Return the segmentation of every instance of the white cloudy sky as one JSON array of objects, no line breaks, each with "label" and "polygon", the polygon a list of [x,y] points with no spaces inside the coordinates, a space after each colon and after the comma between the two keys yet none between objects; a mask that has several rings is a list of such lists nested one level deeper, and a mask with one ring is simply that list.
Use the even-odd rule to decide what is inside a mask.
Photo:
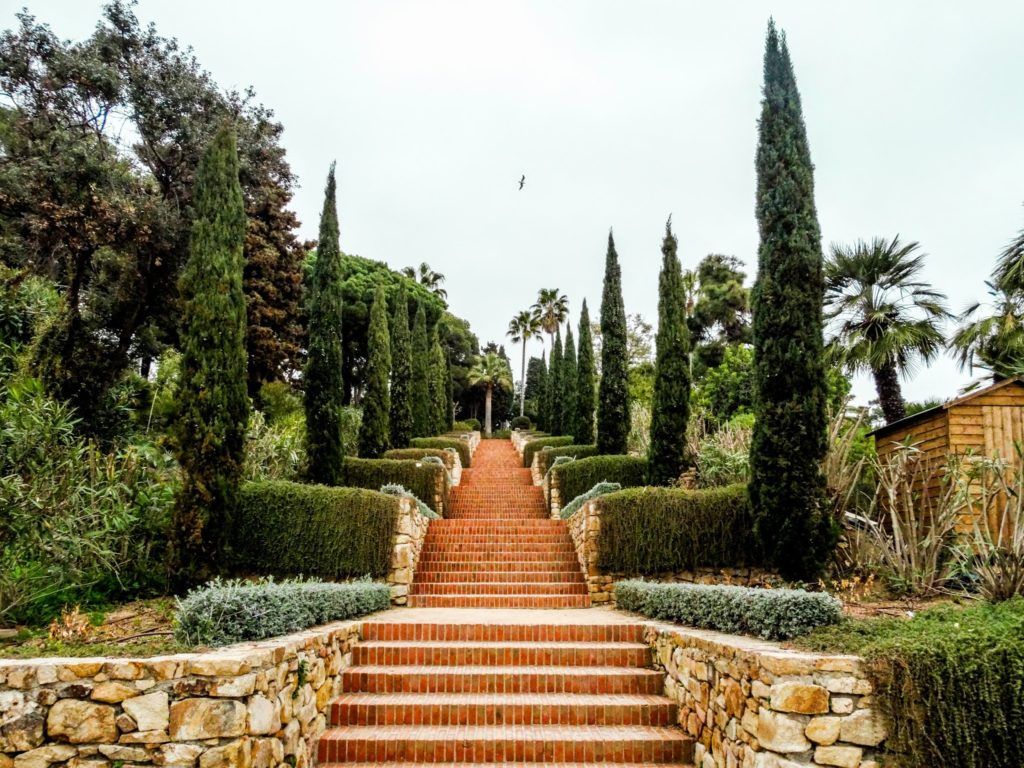
[{"label": "white cloudy sky", "polygon": [[[424,261],[447,275],[452,309],[469,319],[482,341],[501,339],[512,313],[532,303],[538,286],[558,287],[569,295],[574,312],[585,296],[596,313],[608,227],[613,227],[623,264],[626,309],[655,319],[660,239],[667,214],[673,214],[685,267],[714,250],[754,263],[758,237],[754,217],[754,161],[764,30],[770,13],[787,32],[799,81],[816,169],[817,202],[825,243],[896,233],[921,242],[928,255],[927,278],[948,294],[956,310],[984,295],[983,283],[998,252],[1024,224],[1024,3],[1009,0],[974,3],[946,0],[832,2],[781,0],[775,3],[581,0],[553,2],[309,1],[139,0],[139,17],[191,46],[222,86],[253,86],[286,127],[285,144],[301,185],[294,202],[306,237],[315,237],[323,180],[330,160],[338,159],[342,248],[399,267]],[[96,0],[1,0],[6,27],[23,4],[65,37],[82,38],[92,29],[102,4]],[[915,376],[904,388],[911,399],[949,395],[967,379],[948,358]],[[856,391],[862,397],[873,394],[869,382],[859,379]],[[522,172],[528,179],[521,193],[515,183]]]}]

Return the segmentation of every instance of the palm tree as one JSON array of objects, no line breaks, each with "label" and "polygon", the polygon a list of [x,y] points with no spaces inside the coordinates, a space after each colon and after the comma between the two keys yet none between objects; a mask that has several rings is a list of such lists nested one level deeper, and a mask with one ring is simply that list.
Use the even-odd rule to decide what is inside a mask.
[{"label": "palm tree", "polygon": [[522,343],[521,380],[520,416],[524,416],[525,406],[526,374],[526,347],[529,340],[540,335],[541,329],[540,321],[532,311],[528,310],[518,312],[509,323],[507,334],[513,343]]},{"label": "palm tree", "polygon": [[468,372],[468,381],[471,386],[486,386],[485,415],[485,435],[490,436],[492,432],[492,398],[495,388],[511,390],[512,386],[511,372],[506,362],[497,353],[489,352],[477,360],[479,361]]},{"label": "palm tree", "polygon": [[1001,287],[994,283],[987,283],[992,300],[988,312],[981,314],[981,303],[970,306],[960,317],[962,324],[953,336],[950,345],[961,367],[970,369],[977,367],[989,370],[997,380],[1024,373],[1024,294]]},{"label": "palm tree", "polygon": [[564,294],[559,294],[559,289],[540,289],[537,302],[530,308],[544,332],[548,333],[553,348],[555,333],[559,327],[568,317],[568,297]]},{"label": "palm tree", "polygon": [[402,274],[418,282],[443,300],[447,300],[447,292],[442,286],[446,279],[444,274],[432,270],[427,262],[422,262],[419,266],[418,271],[412,267],[406,267],[402,269]]},{"label": "palm tree", "polygon": [[920,361],[928,365],[941,351],[944,344],[942,322],[951,316],[945,305],[946,297],[918,278],[925,259],[917,242],[901,243],[898,235],[890,241],[875,237],[871,242],[859,241],[852,246],[833,245],[832,252],[825,265],[826,293],[826,313],[829,319],[837,322],[836,335],[830,346],[833,353],[852,371],[867,370],[873,376],[885,419],[890,423],[905,416],[905,406],[900,387],[900,377],[908,375]]}]

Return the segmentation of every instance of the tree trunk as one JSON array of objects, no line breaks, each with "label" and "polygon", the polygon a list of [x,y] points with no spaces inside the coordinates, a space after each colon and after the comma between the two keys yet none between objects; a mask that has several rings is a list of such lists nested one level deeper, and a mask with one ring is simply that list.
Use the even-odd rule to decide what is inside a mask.
[{"label": "tree trunk", "polygon": [[525,398],[526,376],[526,340],[524,336],[522,344],[521,380],[520,415],[522,417],[525,411]]},{"label": "tree trunk", "polygon": [[489,384],[486,389],[485,412],[485,432],[486,436],[490,437],[492,433],[492,399],[493,385]]},{"label": "tree trunk", "polygon": [[905,417],[906,413],[901,391],[898,369],[894,363],[888,363],[873,371],[876,387],[881,407],[887,423],[892,423]]}]

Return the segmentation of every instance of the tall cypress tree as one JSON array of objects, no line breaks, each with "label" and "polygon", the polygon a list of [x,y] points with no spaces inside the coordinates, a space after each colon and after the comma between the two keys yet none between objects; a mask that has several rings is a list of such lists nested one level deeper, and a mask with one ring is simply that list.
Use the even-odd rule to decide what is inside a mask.
[{"label": "tall cypress tree", "polygon": [[756,418],[751,449],[750,494],[755,516],[755,529],[769,558],[787,579],[811,579],[820,574],[836,541],[835,526],[824,505],[824,480],[819,466],[826,452],[826,387],[823,357],[823,259],[813,191],[813,170],[797,86],[785,40],[770,21],[766,40],[763,95],[757,156],[757,213],[760,235],[757,277],[752,295],[754,351],[754,406]]},{"label": "tall cypress tree", "polygon": [[447,405],[446,364],[444,352],[435,329],[430,347],[428,388],[431,434],[441,434],[447,429],[447,419],[446,415]]},{"label": "tall cypress tree", "polygon": [[544,429],[543,417],[546,377],[546,367],[543,355],[539,357],[530,357],[527,368],[526,400],[529,404],[527,413],[533,415],[534,426],[540,429]]},{"label": "tall cypress tree", "polygon": [[189,254],[178,285],[182,302],[181,361],[177,419],[172,431],[176,455],[183,473],[174,511],[172,542],[172,578],[180,587],[212,575],[227,550],[244,455],[244,441],[249,415],[246,379],[246,305],[243,290],[243,246],[246,223],[234,132],[225,126],[215,135],[198,165],[194,202],[196,215],[190,235]]},{"label": "tall cypress tree", "polygon": [[562,374],[562,344],[560,326],[556,331],[555,339],[551,350],[547,386],[549,432],[554,435],[563,435],[564,414],[561,401],[561,397],[563,393]]},{"label": "tall cypress tree", "polygon": [[689,415],[690,385],[689,359],[690,345],[689,333],[686,323],[686,295],[683,283],[681,264],[677,255],[677,241],[671,230],[671,217],[666,224],[666,231],[662,247],[663,262],[659,280],[659,321],[656,339],[656,363],[650,436],[649,467],[650,482],[654,485],[667,485],[679,478],[685,463],[686,432]]},{"label": "tall cypress tree", "polygon": [[445,373],[445,391],[446,399],[445,406],[444,427],[443,431],[451,431],[454,426],[454,382],[452,374],[451,359],[451,352],[449,348],[444,347]]},{"label": "tall cypress tree", "polygon": [[575,421],[573,429],[574,441],[578,444],[589,445],[595,442],[594,414],[596,405],[596,396],[595,381],[596,375],[592,333],[588,307],[584,298],[579,324],[579,338],[577,364],[577,373],[575,401]]},{"label": "tall cypress tree", "polygon": [[344,385],[342,373],[342,292],[343,274],[336,203],[335,165],[331,163],[321,217],[317,256],[311,275],[308,300],[308,334],[307,361],[304,373],[307,456],[309,479],[315,483],[335,485],[339,482],[343,453],[341,420],[344,403]]},{"label": "tall cypress tree", "polygon": [[433,435],[431,417],[429,383],[430,362],[430,348],[427,329],[425,308],[422,302],[418,302],[412,333],[412,396],[413,430],[415,436],[424,437]]},{"label": "tall cypress tree", "polygon": [[571,327],[567,322],[567,328],[563,351],[560,388],[563,415],[562,420],[562,432],[567,435],[573,435],[576,422],[577,357],[574,339]]},{"label": "tall cypress tree", "polygon": [[368,354],[363,401],[363,411],[359,434],[359,453],[362,458],[377,458],[390,447],[390,403],[389,382],[391,370],[391,356],[387,315],[387,305],[385,289],[382,283],[377,286],[371,308],[367,344]]},{"label": "tall cypress tree", "polygon": [[600,317],[602,339],[601,362],[602,375],[599,386],[597,413],[597,446],[600,454],[626,454],[631,423],[628,396],[628,359],[626,318],[621,286],[621,271],[611,231],[609,235]]},{"label": "tall cypress tree", "polygon": [[395,309],[390,327],[391,339],[390,437],[391,447],[404,448],[408,446],[413,435],[412,370],[411,352],[412,348],[408,316],[408,300],[405,286],[401,285],[397,293]]}]

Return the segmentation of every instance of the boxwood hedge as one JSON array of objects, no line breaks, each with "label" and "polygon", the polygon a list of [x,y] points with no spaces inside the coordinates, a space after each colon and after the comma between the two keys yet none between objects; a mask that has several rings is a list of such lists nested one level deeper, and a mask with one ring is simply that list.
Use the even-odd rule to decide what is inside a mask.
[{"label": "boxwood hedge", "polygon": [[[446,471],[442,465],[410,460],[345,458],[340,475],[342,484],[347,487],[379,490],[382,486],[392,484],[402,485],[434,509],[435,505],[435,490],[438,479],[445,477]],[[447,485],[444,484],[443,504],[447,504]]]},{"label": "boxwood hedge", "polygon": [[[604,572],[649,575],[702,567],[753,566],[762,565],[763,559],[753,533],[752,516],[745,485],[736,485],[703,490],[655,487],[632,488],[605,495],[601,501],[602,518],[598,552],[600,566]],[[555,469],[560,472],[585,463],[580,461]]]},{"label": "boxwood hedge", "polygon": [[599,455],[559,465],[552,470],[553,482],[557,483],[560,490],[561,498],[565,501],[571,500],[591,489],[595,485],[602,482],[619,483],[624,489],[645,484],[647,463],[645,458],[621,455]]},{"label": "boxwood hedge", "polygon": [[440,458],[446,467],[450,472],[454,467],[456,454],[449,450],[430,448],[408,448],[404,449],[392,449],[385,452],[381,458],[396,460],[421,460],[429,456]]},{"label": "boxwood hedge", "polygon": [[556,458],[563,457],[574,459],[580,459],[587,458],[598,455],[596,445],[581,445],[571,444],[566,446],[554,447],[549,447],[541,450],[537,455],[540,469],[545,476],[550,469]]},{"label": "boxwood hedge", "polygon": [[410,448],[422,448],[441,449],[454,448],[459,454],[463,469],[471,466],[471,455],[469,444],[464,440],[454,437],[432,437],[430,438],[415,438],[410,441]]},{"label": "boxwood hedge", "polygon": [[530,440],[524,445],[523,462],[524,467],[531,468],[534,454],[546,447],[562,447],[574,444],[572,436],[547,436]]},{"label": "boxwood hedge", "polygon": [[235,567],[239,572],[280,576],[306,575],[332,579],[387,575],[400,500],[373,490],[354,488],[338,488],[281,481],[243,483],[231,538]]}]

